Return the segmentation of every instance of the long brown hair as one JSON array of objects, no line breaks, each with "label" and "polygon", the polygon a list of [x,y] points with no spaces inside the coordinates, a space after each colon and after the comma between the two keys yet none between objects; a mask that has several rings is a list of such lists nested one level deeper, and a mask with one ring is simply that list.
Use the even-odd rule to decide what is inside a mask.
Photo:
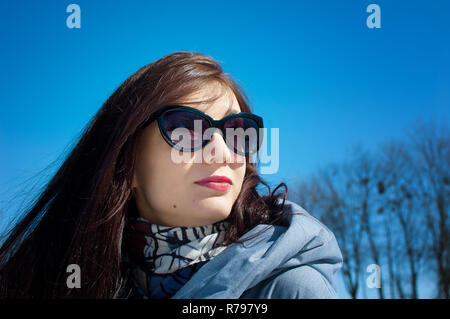
[{"label": "long brown hair", "polygon": [[[123,82],[107,100],[83,131],[81,138],[23,218],[7,233],[7,237],[0,249],[0,296],[10,298],[112,298],[120,286],[122,277],[121,266],[122,235],[127,214],[132,206],[131,185],[137,149],[137,140],[146,119],[159,108],[177,101],[214,81],[233,91],[243,112],[251,112],[247,97],[240,86],[229,76],[213,58],[203,54],[191,52],[175,52],[141,68]],[[273,190],[258,176],[256,164],[248,162],[242,188],[228,219],[232,223],[225,239],[231,244],[256,225],[275,223],[281,215],[288,188],[283,182]],[[70,264],[78,264],[81,270],[82,288],[68,289],[66,282],[68,275],[65,268]],[[268,196],[261,196],[256,189],[261,183],[269,189]],[[274,194],[281,185],[286,189],[282,194]]]}]

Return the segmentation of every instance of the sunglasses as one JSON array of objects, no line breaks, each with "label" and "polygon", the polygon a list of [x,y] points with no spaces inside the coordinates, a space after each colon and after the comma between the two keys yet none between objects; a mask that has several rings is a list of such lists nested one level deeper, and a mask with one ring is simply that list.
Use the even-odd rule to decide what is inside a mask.
[{"label": "sunglasses", "polygon": [[257,152],[260,148],[263,136],[263,119],[255,114],[244,112],[231,114],[219,120],[215,120],[205,113],[195,108],[178,105],[169,105],[159,109],[150,116],[144,124],[144,127],[151,124],[156,119],[160,132],[165,141],[172,147],[178,150],[186,152],[192,152],[204,148],[209,142],[212,137],[213,132],[217,129],[221,132],[229,148],[239,155],[248,156]]}]

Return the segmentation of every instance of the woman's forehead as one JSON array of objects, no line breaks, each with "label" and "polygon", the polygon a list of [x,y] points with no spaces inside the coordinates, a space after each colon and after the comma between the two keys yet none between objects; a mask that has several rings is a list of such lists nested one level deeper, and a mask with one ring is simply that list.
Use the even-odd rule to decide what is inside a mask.
[{"label": "woman's forehead", "polygon": [[[219,119],[229,114],[235,113],[239,113],[241,110],[238,102],[234,94],[231,89],[217,88],[217,86],[214,88],[207,88],[199,90],[188,96],[183,99],[183,105],[193,107],[202,111],[211,116],[212,118]],[[206,101],[214,97],[218,98],[214,101]],[[193,102],[202,102],[200,103],[191,103]]]}]

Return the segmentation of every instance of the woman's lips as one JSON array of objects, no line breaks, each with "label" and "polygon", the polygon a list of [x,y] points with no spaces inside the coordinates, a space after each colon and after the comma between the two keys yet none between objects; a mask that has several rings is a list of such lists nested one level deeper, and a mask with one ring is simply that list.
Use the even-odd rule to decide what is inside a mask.
[{"label": "woman's lips", "polygon": [[228,177],[224,176],[211,176],[195,182],[195,184],[213,189],[221,191],[225,191],[231,188],[232,182]]},{"label": "woman's lips", "polygon": [[221,191],[225,191],[231,188],[231,185],[228,183],[209,182],[205,182],[199,183],[201,182],[196,182],[197,185],[203,186],[217,190]]}]

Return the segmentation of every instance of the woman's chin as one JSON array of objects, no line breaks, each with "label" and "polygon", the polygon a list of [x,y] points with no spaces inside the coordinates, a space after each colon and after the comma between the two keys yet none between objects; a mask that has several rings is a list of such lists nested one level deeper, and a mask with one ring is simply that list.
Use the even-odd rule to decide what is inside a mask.
[{"label": "woman's chin", "polygon": [[196,210],[195,219],[197,222],[198,226],[206,225],[215,223],[216,222],[226,219],[230,214],[230,210],[228,209],[221,209],[221,207],[215,207],[209,206],[206,208],[203,207]]}]

